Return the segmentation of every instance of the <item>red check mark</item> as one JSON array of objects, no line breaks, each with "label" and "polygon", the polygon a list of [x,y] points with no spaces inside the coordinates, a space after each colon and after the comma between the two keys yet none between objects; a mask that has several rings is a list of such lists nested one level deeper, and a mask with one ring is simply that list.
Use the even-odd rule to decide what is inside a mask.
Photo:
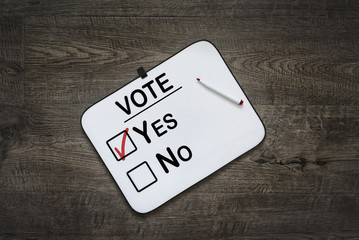
[{"label": "red check mark", "polygon": [[127,127],[123,135],[121,147],[121,153],[116,146],[115,148],[114,148],[117,153],[120,157],[121,158],[123,158],[120,160],[125,160],[124,155],[125,157],[125,143],[128,132],[129,129]]}]

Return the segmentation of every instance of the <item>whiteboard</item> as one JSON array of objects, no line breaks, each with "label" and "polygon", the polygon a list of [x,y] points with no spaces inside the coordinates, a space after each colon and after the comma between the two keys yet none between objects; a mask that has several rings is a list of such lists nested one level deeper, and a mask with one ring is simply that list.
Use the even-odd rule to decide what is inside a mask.
[{"label": "whiteboard", "polygon": [[[148,76],[144,78],[138,77],[113,93],[88,108],[82,115],[81,122],[83,129],[118,185],[131,207],[139,213],[146,213],[160,206],[180,193],[256,146],[264,139],[265,129],[262,122],[213,43],[203,40],[192,44],[147,72]],[[197,78],[202,80],[230,96],[237,97],[243,101],[242,105],[236,104],[199,83]]]}]

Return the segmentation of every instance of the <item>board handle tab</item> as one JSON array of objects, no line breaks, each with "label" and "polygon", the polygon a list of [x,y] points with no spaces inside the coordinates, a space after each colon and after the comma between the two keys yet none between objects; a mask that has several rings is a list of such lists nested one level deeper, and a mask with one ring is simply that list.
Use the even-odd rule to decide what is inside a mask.
[{"label": "board handle tab", "polygon": [[141,67],[137,69],[137,72],[139,76],[143,79],[148,76],[147,75],[147,74],[143,67]]}]

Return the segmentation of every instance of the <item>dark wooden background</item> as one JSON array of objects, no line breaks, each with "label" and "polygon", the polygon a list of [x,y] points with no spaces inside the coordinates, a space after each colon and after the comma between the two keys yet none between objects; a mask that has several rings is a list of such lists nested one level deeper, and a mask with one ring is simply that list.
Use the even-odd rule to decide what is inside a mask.
[{"label": "dark wooden background", "polygon": [[[287,1],[283,0],[195,1],[159,0],[152,1],[72,0],[0,0],[0,239],[232,239],[295,238],[316,239],[359,238],[359,1],[350,0]],[[264,122],[268,135],[259,146],[151,213],[143,215],[134,212],[129,206],[80,126],[80,116],[87,107],[136,77],[136,69],[141,66],[149,69],[191,43],[200,39],[208,39],[216,45]]]}]

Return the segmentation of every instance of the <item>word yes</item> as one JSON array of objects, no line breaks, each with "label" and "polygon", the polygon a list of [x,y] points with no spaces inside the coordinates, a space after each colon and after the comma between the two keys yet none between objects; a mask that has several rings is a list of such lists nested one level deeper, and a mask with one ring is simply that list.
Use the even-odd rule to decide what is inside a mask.
[{"label": "word yes", "polygon": [[[157,120],[151,123],[151,125],[154,131],[158,137],[160,137],[167,133],[167,130],[161,128],[164,128],[164,124],[163,126],[161,119],[157,119]],[[142,129],[136,128],[138,127],[133,127],[133,130],[144,137],[147,143],[151,143],[151,139],[149,136],[147,128],[147,121],[145,120],[144,119]],[[167,123],[166,127],[171,130],[177,127],[177,121],[174,119],[172,114],[170,113],[168,113],[164,115],[163,120],[164,123]]]}]

